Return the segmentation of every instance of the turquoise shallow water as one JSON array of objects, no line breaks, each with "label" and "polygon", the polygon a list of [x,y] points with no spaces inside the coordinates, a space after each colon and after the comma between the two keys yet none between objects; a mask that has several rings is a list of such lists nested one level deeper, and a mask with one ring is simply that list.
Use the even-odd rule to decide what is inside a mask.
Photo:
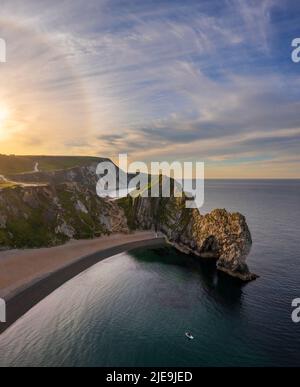
[{"label": "turquoise shallow water", "polygon": [[[254,240],[253,248],[248,260],[252,270],[261,275],[260,279],[244,286],[221,273],[216,272],[214,262],[208,261],[198,261],[181,254],[170,248],[142,249],[112,257],[96,265],[64,285],[36,306],[0,337],[0,365],[43,366],[250,366],[271,366],[300,365],[300,325],[291,321],[291,300],[300,296],[300,260],[299,256],[300,212],[299,204],[300,186],[299,181],[211,181],[206,184],[205,211],[218,207],[225,207],[231,210],[238,210],[246,215]],[[189,329],[195,337],[195,341],[188,341],[183,334]]]}]

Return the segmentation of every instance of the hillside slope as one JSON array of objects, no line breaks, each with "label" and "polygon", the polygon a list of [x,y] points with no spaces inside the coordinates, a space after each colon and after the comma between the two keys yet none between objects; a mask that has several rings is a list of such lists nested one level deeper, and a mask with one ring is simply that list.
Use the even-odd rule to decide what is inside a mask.
[{"label": "hillside slope", "polygon": [[44,172],[49,172],[57,170],[72,168],[77,167],[87,166],[95,162],[98,162],[105,159],[95,157],[73,156],[30,156],[0,155],[0,175],[9,175],[27,173],[35,171],[36,164],[38,164],[38,170]]},{"label": "hillside slope", "polygon": [[240,213],[231,214],[224,210],[215,210],[206,215],[201,215],[197,209],[185,209],[185,196],[179,198],[172,196],[168,198],[159,197],[155,198],[129,197],[117,200],[111,200],[107,198],[99,198],[96,194],[96,183],[98,178],[96,174],[96,164],[94,160],[90,165],[49,172],[39,172],[27,174],[20,174],[19,178],[39,181],[44,181],[45,185],[29,186],[13,186],[0,189],[0,249],[51,246],[62,243],[70,239],[94,238],[105,234],[118,233],[128,233],[132,230],[154,230],[162,232],[173,246],[187,254],[192,254],[199,257],[216,259],[218,269],[246,281],[256,279],[255,275],[251,274],[246,263],[246,258],[250,251],[252,242],[251,235],[244,217]]}]

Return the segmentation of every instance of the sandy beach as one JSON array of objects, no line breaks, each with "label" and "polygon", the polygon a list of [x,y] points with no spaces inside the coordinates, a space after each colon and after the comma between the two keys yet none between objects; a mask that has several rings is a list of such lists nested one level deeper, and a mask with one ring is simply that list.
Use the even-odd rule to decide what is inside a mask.
[{"label": "sandy beach", "polygon": [[50,248],[19,250],[12,250],[0,252],[0,297],[6,300],[7,304],[7,324],[0,323],[0,333],[7,329],[7,328],[36,304],[64,283],[101,260],[120,253],[124,251],[128,251],[138,247],[159,245],[164,243],[164,238],[156,238],[154,232],[137,232],[130,234],[116,234],[91,240],[71,241],[63,245]]}]

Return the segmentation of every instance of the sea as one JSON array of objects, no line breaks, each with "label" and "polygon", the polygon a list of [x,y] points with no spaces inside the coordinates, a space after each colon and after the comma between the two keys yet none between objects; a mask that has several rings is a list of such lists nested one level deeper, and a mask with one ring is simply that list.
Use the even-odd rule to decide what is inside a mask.
[{"label": "sea", "polygon": [[[292,321],[292,301],[300,296],[300,180],[208,180],[205,184],[205,203],[200,212],[205,213],[215,208],[225,208],[231,211],[238,211],[245,215],[253,237],[253,246],[247,261],[252,272],[261,276],[256,281],[245,284],[216,270],[214,261],[199,259],[181,254],[172,248],[164,246],[127,252],[109,258],[90,268],[62,286],[37,305],[0,336],[0,366],[90,366],[94,367],[109,366],[113,367],[142,366],[162,367],[267,366],[300,366],[300,324]],[[191,332],[195,340],[187,340],[185,332]]]}]

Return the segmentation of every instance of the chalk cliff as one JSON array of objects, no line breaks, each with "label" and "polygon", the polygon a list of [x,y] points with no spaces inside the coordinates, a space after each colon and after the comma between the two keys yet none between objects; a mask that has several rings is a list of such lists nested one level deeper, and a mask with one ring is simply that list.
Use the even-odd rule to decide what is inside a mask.
[{"label": "chalk cliff", "polygon": [[244,216],[239,213],[230,213],[223,209],[217,209],[206,215],[201,215],[197,209],[187,209],[185,206],[185,198],[138,198],[133,199],[129,198],[120,199],[119,204],[123,208],[131,228],[136,229],[153,229],[162,232],[167,238],[168,242],[182,252],[204,258],[216,259],[218,269],[244,281],[250,281],[256,279],[256,275],[250,272],[246,263],[246,259],[251,249],[252,243],[251,235]]},{"label": "chalk cliff", "polygon": [[251,235],[244,217],[238,213],[229,213],[225,210],[217,209],[206,215],[200,214],[198,209],[185,209],[185,197],[156,198],[126,197],[116,201],[97,197],[95,190],[95,186],[97,179],[95,172],[96,164],[94,159],[92,165],[73,166],[55,171],[42,171],[23,174],[5,175],[15,182],[35,183],[31,186],[9,185],[0,186],[0,249],[51,246],[64,242],[70,239],[92,238],[111,233],[128,233],[132,230],[138,229],[147,230],[157,230],[164,234],[170,244],[185,253],[204,258],[216,259],[218,269],[223,271],[232,276],[248,281],[257,277],[249,271],[246,262],[246,258],[250,251],[252,242]]}]

